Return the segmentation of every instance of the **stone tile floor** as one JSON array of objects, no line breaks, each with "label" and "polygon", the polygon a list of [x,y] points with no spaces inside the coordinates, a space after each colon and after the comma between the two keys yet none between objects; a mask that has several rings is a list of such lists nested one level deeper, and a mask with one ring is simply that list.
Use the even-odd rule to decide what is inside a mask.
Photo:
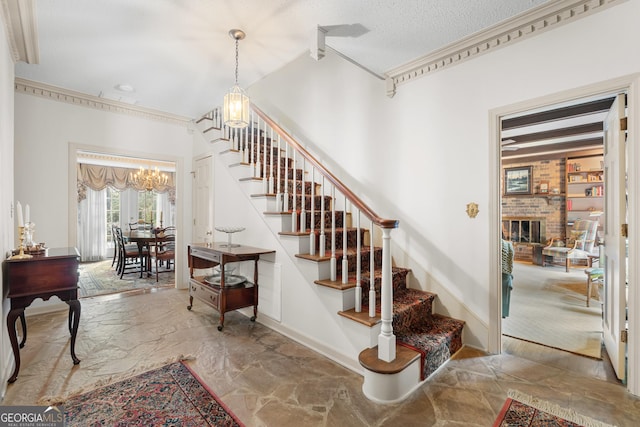
[{"label": "stone tile floor", "polygon": [[[27,345],[21,350],[22,364],[18,380],[8,386],[2,405],[34,405],[41,397],[63,394],[162,364],[180,355],[194,356],[189,364],[247,426],[491,426],[505,400],[508,389],[514,389],[577,411],[593,418],[623,427],[640,425],[640,399],[630,395],[599,362],[525,343],[506,346],[507,350],[501,355],[490,355],[467,346],[407,399],[399,404],[380,405],[367,400],[361,392],[362,377],[258,323],[253,323],[240,313],[227,313],[223,332],[217,332],[217,313],[201,304],[195,304],[192,311],[187,311],[188,294],[186,290],[163,289],[133,294],[83,299],[76,352],[82,362],[75,367],[70,360],[66,311],[29,317]],[[531,360],[538,352],[541,360]]]}]

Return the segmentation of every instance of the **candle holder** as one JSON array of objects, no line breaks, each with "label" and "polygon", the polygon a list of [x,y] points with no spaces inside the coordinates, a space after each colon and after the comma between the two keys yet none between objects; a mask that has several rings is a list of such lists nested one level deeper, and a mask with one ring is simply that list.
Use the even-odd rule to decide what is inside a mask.
[{"label": "candle holder", "polygon": [[19,253],[10,257],[10,259],[27,259],[32,258],[32,255],[24,253],[25,228],[24,226],[20,226],[18,227],[19,235],[19,239],[20,243],[19,248]]},{"label": "candle holder", "polygon": [[24,233],[25,239],[24,245],[27,250],[27,252],[28,250],[36,245],[33,239],[35,231],[35,223],[31,222],[26,222],[24,225]]}]

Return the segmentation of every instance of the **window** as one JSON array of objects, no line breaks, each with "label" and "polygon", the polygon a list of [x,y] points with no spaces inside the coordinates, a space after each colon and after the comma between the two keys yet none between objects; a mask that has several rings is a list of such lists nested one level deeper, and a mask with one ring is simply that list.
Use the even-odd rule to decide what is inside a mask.
[{"label": "window", "polygon": [[138,220],[148,223],[155,224],[158,218],[157,213],[157,204],[158,194],[155,192],[145,191],[138,193]]},{"label": "window", "polygon": [[120,225],[120,192],[107,186],[106,191],[106,225],[107,247],[111,247],[115,246],[114,240],[114,236],[112,234],[112,224]]}]

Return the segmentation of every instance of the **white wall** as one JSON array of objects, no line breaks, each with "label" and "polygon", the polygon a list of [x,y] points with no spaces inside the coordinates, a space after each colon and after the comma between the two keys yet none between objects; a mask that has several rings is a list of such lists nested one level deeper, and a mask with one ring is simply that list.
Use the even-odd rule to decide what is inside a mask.
[{"label": "white wall", "polygon": [[[0,250],[1,258],[5,259],[5,254],[13,248],[14,236],[14,219],[12,215],[12,209],[14,201],[13,194],[13,187],[14,181],[13,172],[14,106],[14,64],[11,56],[8,42],[4,28],[4,22],[0,18]],[[9,309],[9,302],[3,298],[0,308],[0,318],[2,322],[0,337],[0,400],[4,397],[7,381],[11,373],[8,369],[13,367],[12,358],[12,352],[8,337],[5,319]],[[4,289],[1,276],[0,278],[0,288]]]},{"label": "white wall", "polygon": [[[70,184],[69,171],[76,169],[69,151],[77,147],[88,147],[96,151],[129,155],[145,158],[176,161],[177,167],[177,225],[179,230],[178,241],[179,247],[185,247],[192,235],[191,162],[194,136],[188,125],[177,124],[120,113],[107,112],[21,93],[16,93],[15,100],[15,196],[23,205],[30,204],[32,221],[36,224],[35,239],[39,242],[44,242],[50,247],[77,246],[74,239],[75,231],[68,225],[76,223],[73,217],[77,199],[74,182]],[[180,285],[187,282],[186,254],[177,260],[176,266],[177,270],[176,278]]]},{"label": "white wall", "polygon": [[[490,160],[495,142],[489,140],[489,111],[495,108],[640,71],[640,56],[637,44],[640,34],[637,18],[640,14],[640,1],[629,1],[569,24],[421,78],[400,87],[394,98],[386,98],[384,83],[331,54],[317,63],[306,54],[249,88],[252,100],[324,159],[329,159],[337,176],[366,199],[380,216],[400,219],[400,228],[392,233],[395,264],[412,267],[415,279],[412,286],[438,292],[442,304],[437,309],[468,321],[466,341],[487,348],[490,299],[490,211],[498,208],[490,205]],[[464,213],[468,202],[479,203],[479,216],[472,220]]]}]

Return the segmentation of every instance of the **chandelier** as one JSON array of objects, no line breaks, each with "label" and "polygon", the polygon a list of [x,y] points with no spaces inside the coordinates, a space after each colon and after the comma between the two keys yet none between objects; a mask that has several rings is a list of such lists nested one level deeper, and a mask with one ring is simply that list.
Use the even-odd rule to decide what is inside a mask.
[{"label": "chandelier", "polygon": [[238,41],[244,39],[246,34],[242,30],[236,29],[231,29],[228,34],[235,40],[235,83],[224,97],[223,108],[223,116],[225,125],[232,128],[243,128],[249,126],[249,106],[250,102],[249,98],[244,91],[238,84]]},{"label": "chandelier", "polygon": [[157,188],[166,186],[168,182],[168,175],[162,173],[161,174],[157,166],[154,171],[150,167],[146,170],[142,166],[135,174],[130,172],[130,178],[136,187],[145,189],[147,191],[152,191]]}]

